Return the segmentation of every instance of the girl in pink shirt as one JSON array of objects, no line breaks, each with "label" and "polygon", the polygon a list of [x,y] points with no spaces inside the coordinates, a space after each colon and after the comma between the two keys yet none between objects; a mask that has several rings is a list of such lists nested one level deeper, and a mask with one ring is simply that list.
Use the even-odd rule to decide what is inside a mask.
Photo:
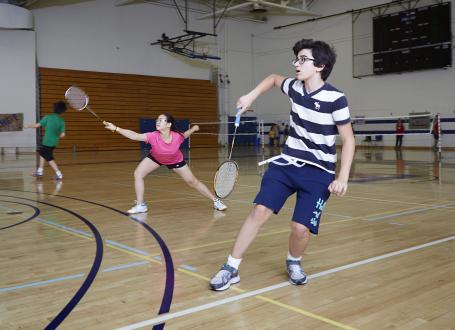
[{"label": "girl in pink shirt", "polygon": [[177,130],[175,126],[175,121],[172,115],[166,113],[160,115],[156,121],[156,131],[142,134],[137,133],[131,130],[123,129],[108,122],[104,122],[105,128],[118,133],[132,140],[145,142],[151,145],[150,154],[142,160],[135,170],[134,175],[135,180],[136,204],[127,212],[131,214],[148,212],[147,204],[144,201],[144,178],[150,173],[158,168],[163,164],[181,176],[188,185],[194,188],[206,197],[212,200],[215,209],[223,211],[228,207],[213,195],[206,185],[197,179],[193,174],[191,170],[184,160],[180,147],[184,140],[200,128],[196,125],[182,133]]}]

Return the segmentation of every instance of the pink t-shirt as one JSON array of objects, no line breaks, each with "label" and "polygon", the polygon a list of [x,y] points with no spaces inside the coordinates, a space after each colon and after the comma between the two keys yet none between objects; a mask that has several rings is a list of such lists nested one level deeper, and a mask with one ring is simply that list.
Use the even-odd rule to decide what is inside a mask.
[{"label": "pink t-shirt", "polygon": [[162,139],[159,131],[154,131],[146,134],[147,143],[151,145],[150,155],[162,164],[168,165],[177,163],[182,162],[184,158],[182,153],[179,149],[184,140],[184,135],[173,131],[170,132],[172,138],[170,143],[167,143]]}]

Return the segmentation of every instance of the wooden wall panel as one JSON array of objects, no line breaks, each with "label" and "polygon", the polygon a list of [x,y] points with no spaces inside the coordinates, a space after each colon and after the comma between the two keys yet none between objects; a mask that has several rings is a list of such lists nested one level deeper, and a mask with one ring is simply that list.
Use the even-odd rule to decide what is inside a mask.
[{"label": "wooden wall panel", "polygon": [[[154,118],[165,112],[169,112],[177,119],[187,119],[191,122],[217,122],[217,88],[207,80],[203,80],[163,77],[84,71],[48,68],[39,68],[40,94],[40,105],[41,117],[52,112],[52,106],[55,101],[64,99],[64,93],[69,86],[75,85],[86,91],[90,98],[90,106],[102,119],[112,122],[120,127],[129,129],[139,132],[139,118]],[[95,150],[114,150],[139,149],[139,143],[110,132],[87,111],[78,112],[72,109],[68,109],[64,116],[66,123],[66,137],[60,141],[58,149]],[[217,135],[193,135],[191,141],[192,147],[212,147],[217,146]]]}]

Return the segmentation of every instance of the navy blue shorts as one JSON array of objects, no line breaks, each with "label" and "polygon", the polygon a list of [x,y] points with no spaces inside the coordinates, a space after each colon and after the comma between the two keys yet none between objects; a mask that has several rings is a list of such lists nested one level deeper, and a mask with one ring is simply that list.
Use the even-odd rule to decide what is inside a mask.
[{"label": "navy blue shorts", "polygon": [[295,208],[292,220],[305,226],[314,234],[318,234],[319,225],[322,211],[325,206],[330,194],[328,187],[335,177],[334,175],[315,166],[307,164],[303,167],[299,167],[292,165],[282,166],[270,163],[268,169],[265,173],[261,183],[261,188],[254,201],[255,204],[259,204],[271,209],[277,215],[289,196],[297,192]]},{"label": "navy blue shorts", "polygon": [[181,162],[173,164],[163,164],[157,161],[154,157],[149,154],[148,153],[147,158],[148,158],[152,160],[154,162],[161,166],[162,165],[168,166],[166,167],[169,169],[180,168],[186,165],[186,163],[183,159]]}]

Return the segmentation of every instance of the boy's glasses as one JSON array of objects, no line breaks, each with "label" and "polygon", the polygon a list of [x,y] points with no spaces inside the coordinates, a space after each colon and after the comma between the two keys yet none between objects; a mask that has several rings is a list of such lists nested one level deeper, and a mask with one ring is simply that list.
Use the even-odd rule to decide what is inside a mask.
[{"label": "boy's glasses", "polygon": [[294,59],[291,61],[292,65],[294,65],[298,63],[301,65],[302,65],[307,61],[313,61],[313,62],[316,60],[305,56],[301,56],[301,57]]}]

